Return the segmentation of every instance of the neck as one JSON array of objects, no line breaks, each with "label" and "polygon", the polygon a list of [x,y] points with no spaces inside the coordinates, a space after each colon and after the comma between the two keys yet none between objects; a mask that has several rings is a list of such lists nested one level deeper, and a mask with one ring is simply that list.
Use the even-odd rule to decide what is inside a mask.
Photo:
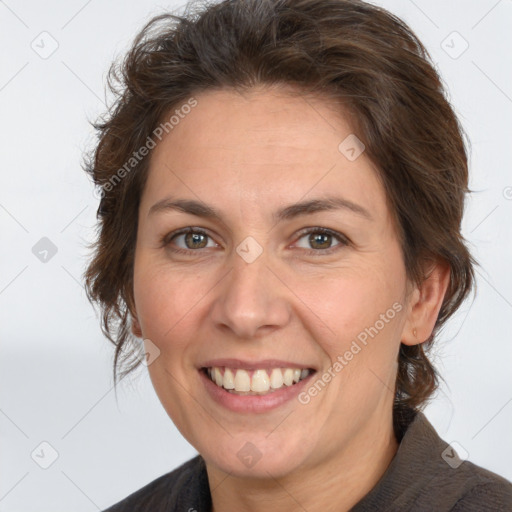
[{"label": "neck", "polygon": [[305,509],[309,512],[339,512],[348,511],[355,505],[375,486],[386,470],[397,451],[399,445],[394,434],[392,417],[390,413],[385,422],[373,422],[354,439],[350,440],[347,447],[338,453],[332,453],[320,463],[310,467],[305,464],[303,469],[299,469],[281,478],[256,479],[240,478],[228,475],[215,467],[207,465],[208,476],[213,505],[212,512],[227,512],[236,510],[247,512],[281,512],[285,510]]}]

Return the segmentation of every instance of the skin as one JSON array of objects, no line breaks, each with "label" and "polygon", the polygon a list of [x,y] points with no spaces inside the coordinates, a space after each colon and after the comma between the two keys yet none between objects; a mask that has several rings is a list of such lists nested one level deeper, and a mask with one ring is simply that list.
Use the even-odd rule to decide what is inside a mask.
[{"label": "skin", "polygon": [[[320,98],[293,97],[284,86],[256,88],[242,94],[227,89],[197,94],[198,104],[152,151],[148,180],[141,199],[134,268],[133,334],[148,340],[161,351],[148,368],[156,394],[178,429],[206,460],[214,511],[348,510],[376,485],[398,449],[392,426],[392,401],[400,342],[413,345],[427,339],[434,326],[449,279],[448,269],[440,263],[432,267],[430,277],[418,287],[407,280],[400,244],[384,190],[373,165],[364,152],[352,162],[337,147],[353,131],[346,117]],[[402,308],[307,405],[294,399],[266,413],[235,413],[224,408],[208,397],[196,365],[211,358],[280,359],[299,362],[323,374],[349,349],[352,341],[398,302]],[[370,219],[346,209],[322,211],[275,223],[272,212],[298,201],[336,195],[367,209]],[[221,211],[221,221],[172,210],[148,215],[151,205],[167,197],[198,200]],[[208,235],[205,248],[179,236],[163,247],[162,237],[187,226],[204,228]],[[264,252],[249,264],[235,250],[248,235],[255,239]],[[305,228],[329,228],[350,240],[345,245],[334,237],[312,242],[300,231]],[[247,441],[256,446],[262,457],[252,468],[246,467],[236,455]],[[186,256],[172,250],[188,249]]]}]

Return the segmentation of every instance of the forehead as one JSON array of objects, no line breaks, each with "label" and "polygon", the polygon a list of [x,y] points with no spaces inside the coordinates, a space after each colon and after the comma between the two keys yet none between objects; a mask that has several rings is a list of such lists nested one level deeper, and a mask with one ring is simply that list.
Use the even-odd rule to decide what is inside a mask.
[{"label": "forehead", "polygon": [[179,146],[201,148],[201,152],[195,152],[185,155],[188,162],[192,163],[197,159],[203,164],[204,152],[211,151],[228,154],[233,158],[257,151],[261,155],[261,159],[267,159],[274,164],[279,164],[279,157],[286,157],[285,162],[295,160],[315,161],[319,150],[329,153],[336,158],[339,156],[338,145],[344,136],[351,134],[352,130],[344,116],[334,112],[333,105],[315,98],[296,94],[294,89],[279,87],[256,88],[239,93],[233,90],[220,90],[204,92],[196,96],[197,106],[176,125],[155,151],[154,158]]},{"label": "forehead", "polygon": [[368,204],[374,209],[385,208],[384,193],[372,164],[363,152],[357,159],[348,158],[344,141],[353,141],[356,135],[342,110],[326,100],[316,97],[291,94],[288,88],[275,87],[255,89],[241,93],[231,90],[208,91],[194,96],[198,104],[181,119],[153,150],[143,203],[159,199],[168,193],[227,205],[238,199],[240,208],[247,205],[260,209],[298,200],[310,194],[316,196],[340,191],[347,199]]}]

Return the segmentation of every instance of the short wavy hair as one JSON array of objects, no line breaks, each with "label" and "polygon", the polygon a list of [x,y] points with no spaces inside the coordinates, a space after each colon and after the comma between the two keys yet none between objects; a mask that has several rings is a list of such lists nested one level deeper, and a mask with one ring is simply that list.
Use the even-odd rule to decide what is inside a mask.
[{"label": "short wavy hair", "polygon": [[439,375],[427,355],[440,328],[464,301],[474,285],[474,261],[461,234],[461,223],[468,186],[467,137],[450,105],[441,80],[425,47],[403,21],[381,8],[362,1],[346,0],[226,0],[214,3],[189,3],[182,14],[165,13],[150,20],[136,37],[125,58],[112,64],[106,81],[114,99],[106,114],[93,124],[99,141],[85,157],[83,166],[101,192],[97,238],[90,247],[95,250],[84,275],[88,300],[101,306],[103,334],[115,345],[114,383],[140,365],[137,340],[131,332],[131,313],[133,309],[133,272],[139,202],[147,178],[150,156],[132,162],[127,171],[126,164],[171,111],[202,91],[218,89],[244,90],[260,85],[290,85],[306,94],[315,94],[350,114],[352,125],[365,147],[365,154],[375,164],[396,222],[408,279],[421,284],[432,261],[445,261],[450,267],[450,282],[432,335],[420,345],[400,345],[393,414],[395,431],[399,437],[403,423],[425,405],[439,385]]}]

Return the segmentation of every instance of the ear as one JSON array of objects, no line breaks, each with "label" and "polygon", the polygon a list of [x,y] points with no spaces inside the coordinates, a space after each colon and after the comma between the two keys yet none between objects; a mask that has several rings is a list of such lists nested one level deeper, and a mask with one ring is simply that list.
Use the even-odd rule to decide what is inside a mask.
[{"label": "ear", "polygon": [[422,283],[414,286],[409,298],[409,313],[402,334],[401,342],[407,345],[413,345],[421,343],[427,340],[432,333],[450,281],[450,268],[447,262],[441,261],[437,261],[430,269]]},{"label": "ear", "polygon": [[143,337],[142,332],[140,325],[135,308],[135,307],[130,305],[129,308],[131,319],[131,330],[133,334],[137,337],[141,338]]},{"label": "ear", "polygon": [[133,334],[138,337],[141,338],[143,337],[141,328],[138,319],[136,315],[131,315],[132,319],[132,325],[131,329]]}]

